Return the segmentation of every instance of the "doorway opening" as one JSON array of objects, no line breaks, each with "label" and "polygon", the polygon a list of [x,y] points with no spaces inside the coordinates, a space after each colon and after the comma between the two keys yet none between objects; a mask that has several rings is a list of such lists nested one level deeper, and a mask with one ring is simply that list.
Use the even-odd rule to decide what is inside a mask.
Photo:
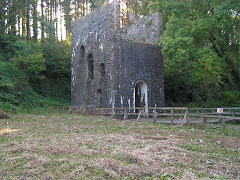
[{"label": "doorway opening", "polygon": [[[147,83],[146,83],[142,81],[140,82],[138,82],[135,87],[135,108],[144,107],[143,111],[144,110],[147,114],[148,112],[148,92]],[[135,111],[138,112],[138,110]]]},{"label": "doorway opening", "polygon": [[98,89],[97,92],[97,105],[98,107],[102,107],[102,93],[101,89]]}]

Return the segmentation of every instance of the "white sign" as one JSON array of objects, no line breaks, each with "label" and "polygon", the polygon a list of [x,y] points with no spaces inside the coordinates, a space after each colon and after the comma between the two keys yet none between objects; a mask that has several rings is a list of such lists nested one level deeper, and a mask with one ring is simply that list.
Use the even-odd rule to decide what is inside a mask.
[{"label": "white sign", "polygon": [[217,113],[223,113],[223,108],[217,108]]}]

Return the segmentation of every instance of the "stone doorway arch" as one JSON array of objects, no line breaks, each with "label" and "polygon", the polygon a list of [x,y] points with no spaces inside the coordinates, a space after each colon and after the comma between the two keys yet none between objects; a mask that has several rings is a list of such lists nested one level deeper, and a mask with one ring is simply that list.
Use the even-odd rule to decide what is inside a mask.
[{"label": "stone doorway arch", "polygon": [[102,107],[102,93],[101,89],[98,89],[97,92],[97,107]]},{"label": "stone doorway arch", "polygon": [[144,110],[147,114],[148,112],[148,88],[147,83],[143,82],[144,81],[139,81],[135,86],[134,92],[135,108],[142,107],[144,107]]}]

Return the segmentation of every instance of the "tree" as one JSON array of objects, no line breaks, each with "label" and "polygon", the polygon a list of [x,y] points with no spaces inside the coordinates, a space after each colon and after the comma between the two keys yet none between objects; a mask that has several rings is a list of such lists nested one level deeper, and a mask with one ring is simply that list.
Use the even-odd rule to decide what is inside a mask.
[{"label": "tree", "polygon": [[159,42],[162,47],[162,51],[165,58],[165,78],[166,96],[169,100],[188,103],[189,102],[196,102],[200,104],[207,101],[221,101],[226,93],[230,89],[235,91],[239,91],[240,84],[239,57],[239,36],[240,20],[239,16],[240,12],[238,1],[229,0],[225,1],[212,1],[206,0],[200,1],[192,0],[184,1],[186,0],[170,1],[163,0],[159,1],[152,1],[150,4],[153,10],[163,11],[164,34],[160,37]]},{"label": "tree", "polygon": [[0,9],[1,7],[0,12],[0,33],[4,33],[4,32],[6,28],[5,24],[6,14],[6,9],[5,9],[7,5],[7,2],[5,1],[0,1]]},{"label": "tree", "polygon": [[16,33],[16,0],[9,0],[8,3],[7,7],[8,9],[8,21],[9,33],[14,34]]},{"label": "tree", "polygon": [[72,17],[70,13],[71,11],[71,6],[70,8],[71,3],[72,2],[68,0],[64,0],[61,2],[62,8],[63,6],[64,16],[65,24],[66,32],[66,36],[67,38],[70,33],[71,31],[71,25]]},{"label": "tree", "polygon": [[41,42],[44,42],[45,37],[44,32],[45,34],[45,22],[44,18],[45,20],[44,13],[44,0],[41,0]]},{"label": "tree", "polygon": [[37,23],[38,21],[37,12],[37,8],[38,0],[33,0],[33,15],[32,13],[33,19],[33,26],[32,24],[33,28],[33,36],[34,34],[33,39],[36,43],[37,42],[38,32],[38,27]]},{"label": "tree", "polygon": [[26,0],[26,5],[25,3],[26,9],[26,27],[27,35],[27,39],[30,39],[30,1],[28,0]]}]

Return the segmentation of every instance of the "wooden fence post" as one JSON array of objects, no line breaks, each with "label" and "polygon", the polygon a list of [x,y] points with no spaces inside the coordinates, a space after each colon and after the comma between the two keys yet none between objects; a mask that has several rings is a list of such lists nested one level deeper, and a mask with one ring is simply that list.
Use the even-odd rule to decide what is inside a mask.
[{"label": "wooden fence post", "polygon": [[110,118],[112,118],[114,116],[115,112],[115,108],[112,108],[112,113]]},{"label": "wooden fence post", "polygon": [[224,117],[220,118],[222,119],[222,132],[224,132],[225,128],[225,118]]},{"label": "wooden fence post", "polygon": [[125,108],[124,120],[128,118],[128,115],[127,108]]},{"label": "wooden fence post", "polygon": [[140,119],[141,113],[141,108],[139,108],[139,113],[137,119],[138,121]]},{"label": "wooden fence post", "polygon": [[203,130],[205,128],[204,125],[203,113],[201,116],[201,124]]},{"label": "wooden fence post", "polygon": [[201,123],[202,129],[205,129],[205,118],[203,114],[201,116]]},{"label": "wooden fence post", "polygon": [[173,126],[173,107],[171,107],[171,123]]},{"label": "wooden fence post", "polygon": [[155,105],[154,110],[154,122],[156,123],[157,122],[156,117],[157,119],[157,110]]},{"label": "wooden fence post", "polygon": [[185,114],[183,120],[182,125],[186,124],[189,125],[189,117],[188,112],[188,108],[189,107],[185,108]]},{"label": "wooden fence post", "polygon": [[234,112],[233,111],[232,116],[235,120],[234,121],[236,124],[237,122],[237,120],[235,118],[236,116]]},{"label": "wooden fence post", "polygon": [[186,124],[189,125],[190,124],[189,115],[189,110],[187,106],[186,111]]}]

